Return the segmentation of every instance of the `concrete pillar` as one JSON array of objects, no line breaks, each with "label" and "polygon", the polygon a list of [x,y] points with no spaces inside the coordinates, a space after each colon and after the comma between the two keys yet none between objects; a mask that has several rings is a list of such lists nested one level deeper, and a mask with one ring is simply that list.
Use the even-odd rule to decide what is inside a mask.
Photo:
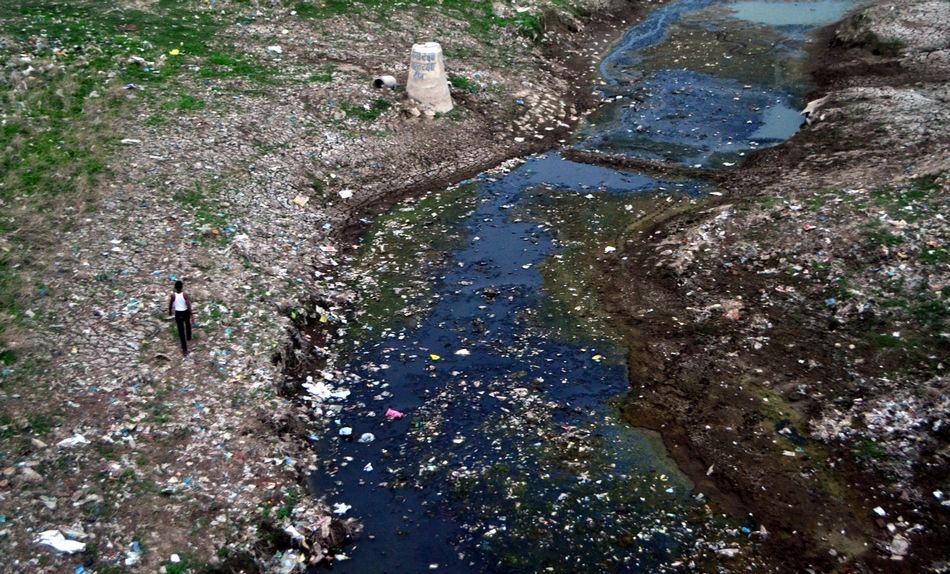
[{"label": "concrete pillar", "polygon": [[414,44],[412,48],[409,74],[406,87],[408,95],[419,103],[421,108],[440,113],[446,113],[452,110],[454,106],[450,95],[443,54],[440,44],[436,42],[429,42],[421,44]]}]

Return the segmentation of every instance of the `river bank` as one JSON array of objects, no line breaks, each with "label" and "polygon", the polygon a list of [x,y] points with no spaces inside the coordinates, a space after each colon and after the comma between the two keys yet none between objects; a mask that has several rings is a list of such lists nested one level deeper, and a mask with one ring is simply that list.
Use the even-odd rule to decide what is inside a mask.
[{"label": "river bank", "polygon": [[[683,2],[661,11],[627,43],[654,56],[643,65],[665,70],[671,46],[689,58],[688,72],[717,68],[711,80],[671,71],[673,89],[654,80],[650,90],[613,92],[627,109],[658,109],[678,119],[662,128],[687,135],[710,153],[699,156],[694,167],[671,169],[658,162],[603,161],[672,176],[669,182],[573,164],[556,154],[526,158],[458,187],[402,204],[374,226],[360,244],[358,262],[365,274],[355,287],[363,293],[354,317],[364,345],[350,345],[353,364],[344,385],[310,392],[345,393],[328,413],[339,434],[320,441],[321,462],[312,479],[315,490],[367,519],[367,530],[357,539],[352,561],[340,564],[342,571],[359,571],[371,562],[390,569],[389,556],[400,553],[402,565],[470,570],[591,567],[598,568],[798,570],[848,568],[865,550],[866,525],[855,515],[839,460],[814,471],[809,462],[823,453],[801,435],[795,415],[774,395],[757,396],[776,425],[745,434],[761,440],[758,452],[736,439],[735,450],[715,462],[678,446],[675,431],[662,423],[676,414],[691,422],[696,413],[711,412],[705,429],[727,437],[738,425],[726,407],[731,380],[721,397],[697,386],[668,394],[702,406],[666,409],[636,386],[622,409],[635,425],[657,428],[696,485],[698,501],[711,495],[713,509],[725,509],[741,526],[709,520],[715,512],[643,497],[666,508],[665,518],[681,513],[689,534],[653,515],[659,527],[643,530],[635,492],[678,493],[685,487],[674,470],[639,475],[641,465],[666,469],[661,452],[639,446],[638,462],[627,468],[631,436],[620,437],[601,399],[611,395],[613,370],[595,365],[612,358],[611,340],[648,341],[670,355],[668,367],[635,345],[627,362],[635,384],[641,376],[661,377],[684,361],[680,349],[662,346],[667,332],[647,329],[617,333],[616,319],[629,311],[610,300],[644,287],[636,275],[613,273],[612,262],[643,270],[631,253],[639,236],[676,212],[686,221],[711,202],[696,198],[702,188],[675,178],[705,176],[735,184],[750,173],[732,176],[708,172],[709,167],[730,166],[761,140],[784,140],[780,129],[748,111],[782,110],[783,97],[735,82],[735,76],[794,91],[803,73],[792,59],[764,59],[772,36],[760,26],[738,25],[711,3]],[[670,329],[696,310],[647,286],[650,307],[642,309],[650,328]],[[677,80],[697,81],[711,102],[741,101],[733,115],[703,112],[710,102],[686,100],[690,114],[668,102],[692,91]],[[610,115],[600,113],[580,135],[601,145],[594,121],[615,133],[633,132],[634,123],[613,127]],[[741,319],[742,301],[705,310]],[[386,406],[408,411],[413,425],[388,420]],[[696,152],[653,146],[675,158]],[[699,35],[708,26],[728,29],[729,33]],[[598,293],[609,306],[605,312],[588,293]],[[617,474],[600,465],[605,460],[625,469]],[[831,14],[848,3],[825,2]],[[778,75],[768,68],[773,61],[785,66]],[[487,396],[505,406],[486,409]],[[675,42],[655,43],[666,31]],[[597,483],[592,491],[571,481]],[[730,47],[723,59],[715,42]],[[786,31],[792,47],[802,38]],[[491,445],[501,442],[507,448],[495,454]],[[773,452],[785,436],[791,445]],[[622,286],[589,269],[597,267]],[[635,553],[622,551],[630,544],[642,549]],[[720,120],[730,128],[713,133]],[[458,496],[474,508],[458,507]],[[893,528],[914,528],[898,520]],[[560,456],[545,449],[564,447]],[[570,157],[591,159],[587,151]],[[757,64],[750,73],[741,64]]]},{"label": "river bank", "polygon": [[659,431],[676,461],[716,505],[736,515],[751,514],[770,531],[765,544],[777,570],[942,572],[950,555],[946,501],[948,466],[946,375],[947,339],[947,161],[950,139],[947,127],[948,36],[938,23],[948,18],[945,2],[910,2],[866,8],[824,32],[809,58],[815,85],[810,125],[786,143],[752,156],[717,187],[721,196],[628,235],[626,245],[600,267],[610,285],[599,292],[626,329],[632,394],[624,408],[627,421]]},{"label": "river bank", "polygon": [[[519,12],[508,2],[413,6],[400,3],[281,3],[251,7],[242,2],[118,4],[105,11],[89,1],[60,6],[29,2],[3,8],[4,185],[3,266],[3,330],[2,481],[0,535],[5,572],[250,571],[286,568],[285,550],[296,532],[305,537],[306,562],[321,560],[352,526],[307,494],[306,479],[315,462],[308,440],[322,431],[312,423],[313,404],[300,404],[281,390],[299,384],[288,367],[309,355],[333,378],[332,358],[307,343],[297,326],[305,315],[332,328],[322,331],[343,339],[353,295],[346,254],[351,232],[388,199],[440,185],[558,141],[593,103],[586,75],[604,46],[626,23],[610,14],[636,15],[646,4],[536,2]],[[374,73],[406,74],[409,46],[420,37],[443,39],[458,109],[446,117],[428,117],[398,93],[372,90]],[[181,277],[196,304],[198,327],[189,357],[181,359],[164,308],[170,284]],[[66,555],[37,545],[38,534],[55,529],[84,548]]]}]

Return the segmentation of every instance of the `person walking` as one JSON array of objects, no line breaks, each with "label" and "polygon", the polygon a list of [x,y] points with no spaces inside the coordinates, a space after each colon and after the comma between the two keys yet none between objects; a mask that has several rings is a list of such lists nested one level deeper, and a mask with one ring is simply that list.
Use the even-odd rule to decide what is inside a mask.
[{"label": "person walking", "polygon": [[183,356],[188,356],[187,341],[192,340],[192,325],[194,321],[190,299],[187,294],[183,292],[183,281],[177,280],[174,286],[174,293],[170,296],[168,304],[168,315],[174,314],[178,333],[181,344]]}]

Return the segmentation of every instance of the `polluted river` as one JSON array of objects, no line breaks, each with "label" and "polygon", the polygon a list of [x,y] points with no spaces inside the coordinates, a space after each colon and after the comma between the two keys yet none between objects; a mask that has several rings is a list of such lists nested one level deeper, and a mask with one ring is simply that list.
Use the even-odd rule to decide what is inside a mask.
[{"label": "polluted river", "polygon": [[[341,516],[357,518],[363,530],[331,566],[339,572],[657,572],[692,563],[704,571],[742,558],[743,546],[755,543],[758,526],[752,518],[716,514],[666,454],[659,436],[630,426],[619,414],[623,401],[637,401],[629,392],[624,345],[612,331],[610,316],[596,305],[597,278],[589,271],[595,258],[619,256],[624,236],[657,214],[681,208],[714,190],[704,181],[615,170],[566,160],[558,151],[514,161],[459,185],[398,206],[369,226],[357,252],[362,303],[346,350],[351,375],[344,381],[310,383],[332,399],[328,432],[312,441],[322,461],[311,477],[311,488]],[[607,103],[581,127],[568,147],[710,170],[728,170],[750,153],[786,140],[802,126],[803,96],[809,87],[803,64],[809,33],[842,17],[853,1],[684,0],[659,7],[626,32],[600,63],[597,90]]]}]

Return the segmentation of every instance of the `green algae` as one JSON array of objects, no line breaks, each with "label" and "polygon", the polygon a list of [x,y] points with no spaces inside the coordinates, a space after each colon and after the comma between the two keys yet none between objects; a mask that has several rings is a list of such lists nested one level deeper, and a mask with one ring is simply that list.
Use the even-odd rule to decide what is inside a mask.
[{"label": "green algae", "polygon": [[560,249],[540,266],[543,281],[541,306],[534,318],[537,326],[546,330],[555,338],[580,345],[594,345],[611,351],[611,355],[622,356],[623,329],[615,321],[604,298],[608,296],[604,277],[623,254],[624,246],[639,237],[643,230],[658,219],[691,205],[692,201],[681,193],[664,191],[634,195],[599,193],[594,200],[575,192],[543,187],[533,190],[522,206],[513,214],[527,220],[544,224],[554,236]]},{"label": "green algae", "polygon": [[[725,18],[724,8],[713,8],[683,20],[669,29],[669,40],[642,51],[642,60],[637,66],[645,75],[669,68],[688,70],[746,84],[779,88],[795,93],[808,83],[807,73],[800,58],[793,57],[794,51],[787,46],[786,37],[771,27]],[[710,26],[711,19],[715,24]]]},{"label": "green algae", "polygon": [[363,279],[358,287],[362,303],[358,320],[363,330],[372,333],[408,328],[416,324],[425,314],[426,302],[434,291],[441,269],[450,251],[460,246],[467,236],[462,224],[477,202],[476,185],[470,184],[427,195],[420,200],[392,210],[375,221],[367,232],[356,254],[354,266],[362,272]]}]

